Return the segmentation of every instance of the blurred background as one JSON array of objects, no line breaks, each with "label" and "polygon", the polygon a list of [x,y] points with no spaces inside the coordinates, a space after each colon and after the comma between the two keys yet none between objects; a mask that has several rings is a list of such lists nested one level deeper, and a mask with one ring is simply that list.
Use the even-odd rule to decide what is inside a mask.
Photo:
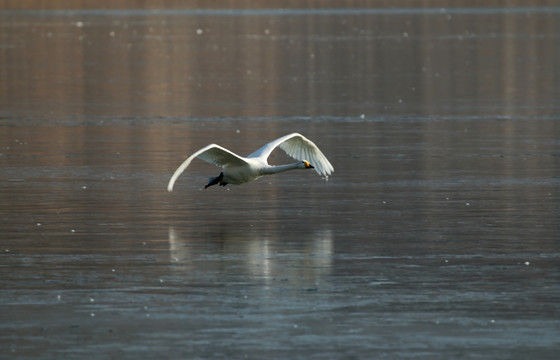
[{"label": "blurred background", "polygon": [[[0,306],[0,343],[11,358],[261,358],[264,350],[269,358],[555,359],[560,351],[560,251],[560,135],[559,122],[560,8],[556,1],[47,1],[0,1]],[[261,179],[248,185],[202,189],[208,179],[221,170],[197,159],[179,179],[172,195],[165,190],[173,170],[191,153],[212,142],[245,156],[274,138],[297,131],[314,141],[334,165],[335,173],[326,181],[312,172],[293,172]],[[279,150],[269,158],[273,165],[292,161]]]},{"label": "blurred background", "polygon": [[3,1],[0,105],[3,113],[50,116],[229,116],[348,116],[397,114],[422,115],[544,115],[558,112],[558,15],[554,2],[536,1],[518,3],[509,1],[419,1],[378,1],[372,2],[348,1],[325,1],[303,4],[291,1],[190,2],[86,1],[53,1],[43,8],[36,2]]}]

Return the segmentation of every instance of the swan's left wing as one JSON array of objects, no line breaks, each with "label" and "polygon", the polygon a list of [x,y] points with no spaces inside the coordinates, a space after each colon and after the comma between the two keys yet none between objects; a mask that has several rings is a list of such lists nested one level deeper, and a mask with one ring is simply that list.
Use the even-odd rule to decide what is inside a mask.
[{"label": "swan's left wing", "polygon": [[194,153],[183,162],[176,170],[170,180],[167,188],[169,192],[173,191],[173,187],[176,180],[189,165],[194,158],[199,158],[213,165],[222,167],[229,166],[243,166],[248,163],[243,158],[227,149],[215,144],[210,144]]},{"label": "swan's left wing", "polygon": [[330,175],[334,170],[332,165],[318,147],[310,140],[298,133],[293,133],[279,138],[265,145],[247,157],[252,158],[260,158],[266,161],[271,152],[277,147],[279,147],[291,157],[298,160],[305,160],[309,161],[319,175],[326,176]]}]

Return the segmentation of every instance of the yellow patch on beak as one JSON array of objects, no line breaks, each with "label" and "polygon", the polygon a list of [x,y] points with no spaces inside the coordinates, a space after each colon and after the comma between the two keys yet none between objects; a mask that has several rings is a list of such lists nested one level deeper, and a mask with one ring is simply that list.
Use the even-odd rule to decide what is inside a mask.
[{"label": "yellow patch on beak", "polygon": [[315,168],[307,161],[303,161],[305,166],[305,168]]}]

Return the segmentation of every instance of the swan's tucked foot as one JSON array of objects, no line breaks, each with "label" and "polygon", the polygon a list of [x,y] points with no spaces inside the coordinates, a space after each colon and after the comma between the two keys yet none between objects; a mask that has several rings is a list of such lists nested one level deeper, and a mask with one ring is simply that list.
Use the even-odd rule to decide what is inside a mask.
[{"label": "swan's tucked foot", "polygon": [[210,178],[209,181],[209,182],[205,187],[205,189],[209,187],[214,185],[219,184],[223,186],[227,185],[228,184],[224,183],[220,181],[223,179],[223,172],[221,172],[219,176]]}]

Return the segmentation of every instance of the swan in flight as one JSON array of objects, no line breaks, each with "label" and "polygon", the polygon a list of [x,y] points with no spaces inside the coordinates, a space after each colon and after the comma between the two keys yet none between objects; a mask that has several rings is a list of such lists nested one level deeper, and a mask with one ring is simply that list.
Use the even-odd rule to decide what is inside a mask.
[{"label": "swan in flight", "polygon": [[[314,169],[318,174],[327,177],[335,170],[328,160],[314,143],[299,133],[292,133],[279,138],[265,145],[245,158],[215,144],[211,144],[197,151],[189,157],[178,167],[169,181],[167,189],[171,192],[177,179],[189,165],[194,158],[199,158],[213,165],[222,167],[222,172],[216,177],[210,178],[205,188],[218,184],[224,186],[231,184],[243,184],[257,179],[265,175],[270,175],[294,169]],[[267,158],[276,147],[279,147],[291,157],[298,160],[296,163],[276,166],[268,164]]]}]

